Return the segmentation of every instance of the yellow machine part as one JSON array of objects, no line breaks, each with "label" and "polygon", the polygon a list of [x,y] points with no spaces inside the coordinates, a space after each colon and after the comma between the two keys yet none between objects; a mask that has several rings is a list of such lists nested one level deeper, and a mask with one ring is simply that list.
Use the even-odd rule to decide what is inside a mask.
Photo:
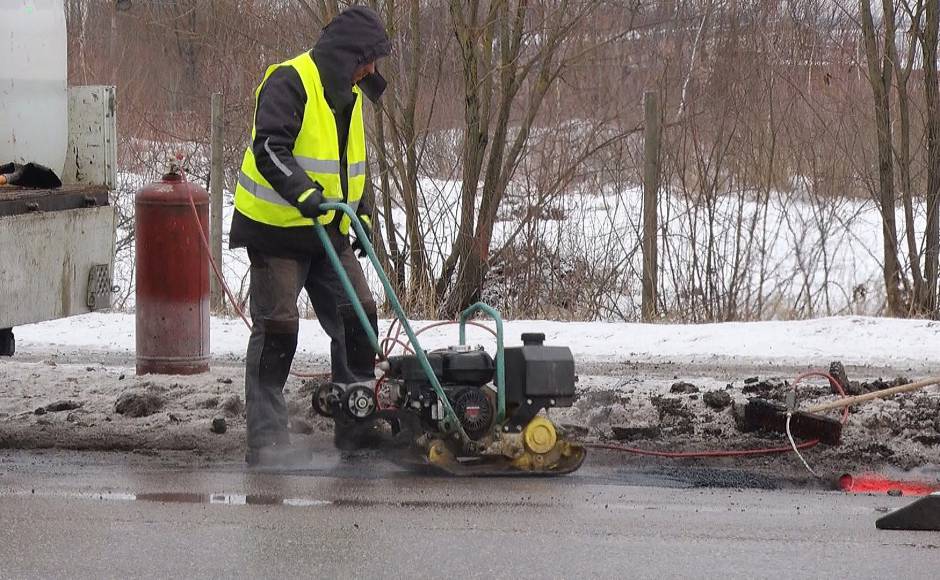
[{"label": "yellow machine part", "polygon": [[434,439],[427,443],[425,460],[430,464],[452,475],[477,476],[508,475],[516,474],[547,475],[570,473],[578,469],[586,456],[584,446],[560,439],[553,423],[543,416],[537,416],[525,427],[522,433],[508,434],[500,438],[491,446],[478,455],[458,458],[458,451],[444,440]]},{"label": "yellow machine part", "polygon": [[531,452],[537,454],[543,454],[547,453],[553,449],[557,441],[557,435],[555,427],[551,421],[544,417],[540,416],[536,416],[525,428],[523,432],[523,439],[526,449]]},{"label": "yellow machine part", "polygon": [[428,449],[428,459],[432,465],[442,465],[454,462],[454,456],[443,441],[437,440],[433,440]]}]

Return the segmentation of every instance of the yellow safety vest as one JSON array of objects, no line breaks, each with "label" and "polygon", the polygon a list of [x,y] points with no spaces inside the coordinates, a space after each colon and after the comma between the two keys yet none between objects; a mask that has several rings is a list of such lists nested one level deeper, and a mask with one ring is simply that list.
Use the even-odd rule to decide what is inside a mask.
[{"label": "yellow safety vest", "polygon": [[[278,67],[291,66],[298,72],[307,96],[302,125],[292,150],[294,158],[307,175],[322,186],[324,201],[343,201],[340,173],[340,157],[335,116],[326,100],[318,69],[310,54],[305,53],[282,63],[270,66],[256,92],[256,101],[265,82]],[[272,226],[283,227],[313,226],[313,220],[302,216],[299,210],[278,194],[258,170],[251,143],[246,149],[235,193],[235,208],[250,219]],[[366,149],[362,113],[362,99],[358,87],[352,87],[357,97],[350,124],[347,142],[347,196],[345,201],[356,211],[364,189],[366,174]],[[330,211],[317,218],[320,223],[326,225],[334,220],[336,211]],[[350,223],[348,216],[343,215],[340,224],[340,232],[348,234]],[[253,120],[252,144],[256,138]]]}]

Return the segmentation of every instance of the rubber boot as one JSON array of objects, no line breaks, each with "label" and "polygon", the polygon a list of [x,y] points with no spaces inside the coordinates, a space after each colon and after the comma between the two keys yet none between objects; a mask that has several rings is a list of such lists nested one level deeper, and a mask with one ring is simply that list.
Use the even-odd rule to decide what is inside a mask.
[{"label": "rubber boot", "polygon": [[[376,353],[367,333],[363,328],[360,320],[351,304],[344,304],[339,307],[339,311],[344,327],[346,354],[346,363],[351,375],[355,378],[357,383],[372,383],[375,379],[375,365]],[[377,314],[373,312],[366,312],[373,334],[378,335],[377,322]]]}]

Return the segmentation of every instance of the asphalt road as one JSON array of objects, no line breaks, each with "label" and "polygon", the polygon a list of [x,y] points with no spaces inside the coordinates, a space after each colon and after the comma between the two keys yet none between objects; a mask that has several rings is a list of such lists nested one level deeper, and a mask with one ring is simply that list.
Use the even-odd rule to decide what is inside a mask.
[{"label": "asphalt road", "polygon": [[798,489],[764,474],[686,467],[622,467],[615,457],[599,454],[576,475],[553,479],[453,479],[409,474],[374,457],[344,459],[324,448],[309,469],[279,473],[253,473],[236,463],[221,464],[185,455],[150,457],[131,454],[0,452],[0,577],[142,577],[491,578],[936,578],[940,565],[940,533],[878,531],[873,522],[887,510],[911,503],[911,498],[856,496],[815,488]]}]

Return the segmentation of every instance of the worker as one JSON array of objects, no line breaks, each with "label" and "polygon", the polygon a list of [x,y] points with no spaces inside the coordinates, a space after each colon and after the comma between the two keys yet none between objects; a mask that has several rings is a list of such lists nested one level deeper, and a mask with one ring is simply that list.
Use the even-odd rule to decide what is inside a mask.
[{"label": "worker", "polygon": [[374,379],[374,353],[366,333],[355,314],[314,227],[314,221],[324,225],[375,331],[376,305],[354,251],[360,241],[350,244],[350,218],[340,212],[320,210],[323,202],[344,202],[353,207],[364,230],[371,236],[371,210],[362,198],[366,177],[366,146],[362,112],[364,95],[375,103],[387,85],[375,67],[377,59],[390,55],[390,42],[380,17],[369,7],[354,6],[337,15],[325,28],[312,50],[268,68],[257,91],[251,142],[244,155],[235,194],[235,210],[231,226],[230,246],[247,248],[250,265],[250,312],[253,324],[246,357],[247,462],[251,467],[291,463],[310,452],[290,445],[286,402],[282,393],[296,351],[299,326],[298,295],[305,288],[321,326],[330,337],[332,381],[342,386]]}]

